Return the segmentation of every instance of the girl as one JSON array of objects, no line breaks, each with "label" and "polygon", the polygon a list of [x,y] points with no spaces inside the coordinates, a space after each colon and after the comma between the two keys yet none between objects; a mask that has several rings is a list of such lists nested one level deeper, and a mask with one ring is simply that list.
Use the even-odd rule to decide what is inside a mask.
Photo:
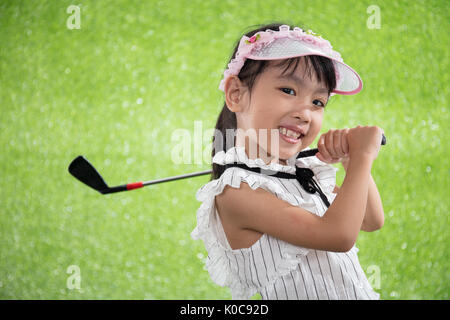
[{"label": "girl", "polygon": [[[379,299],[379,294],[373,291],[359,263],[355,243],[360,230],[371,231],[381,228],[384,218],[380,197],[370,173],[372,164],[378,154],[383,130],[374,126],[360,126],[351,129],[331,130],[320,136],[318,143],[319,152],[313,157],[297,158],[299,152],[308,148],[320,132],[324,113],[329,97],[335,94],[357,94],[362,88],[362,82],[358,74],[343,61],[327,40],[309,30],[306,32],[299,28],[280,24],[269,24],[243,35],[235,50],[219,87],[225,94],[225,103],[215,126],[223,141],[215,134],[213,148],[213,172],[211,181],[198,190],[196,197],[202,203],[197,213],[197,225],[191,235],[195,239],[202,239],[208,252],[206,267],[214,283],[231,288],[232,299],[248,299],[258,292],[263,299]],[[347,173],[340,189],[336,185],[336,169],[329,164],[341,162]],[[228,133],[229,129],[237,133],[231,139]]]}]

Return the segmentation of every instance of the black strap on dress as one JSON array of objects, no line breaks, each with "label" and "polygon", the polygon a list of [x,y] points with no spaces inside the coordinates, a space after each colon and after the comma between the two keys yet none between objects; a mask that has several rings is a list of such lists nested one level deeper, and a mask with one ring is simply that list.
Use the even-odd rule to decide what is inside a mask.
[{"label": "black strap on dress", "polygon": [[300,184],[305,191],[311,194],[318,193],[325,204],[329,208],[330,204],[325,194],[323,193],[318,184],[313,177],[314,177],[314,172],[308,168],[304,168],[296,167],[296,173],[292,174],[270,170],[268,170],[256,167],[252,168],[242,163],[229,163],[224,166],[225,168],[224,170],[231,167],[237,167],[257,173],[267,175],[273,176],[278,178],[287,179],[296,179]]}]

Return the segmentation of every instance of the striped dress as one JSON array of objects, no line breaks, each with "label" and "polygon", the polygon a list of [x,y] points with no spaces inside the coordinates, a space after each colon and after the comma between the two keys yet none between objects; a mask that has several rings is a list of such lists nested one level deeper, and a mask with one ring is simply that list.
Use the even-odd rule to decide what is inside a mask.
[{"label": "striped dress", "polygon": [[[248,248],[232,249],[228,242],[215,205],[215,197],[228,185],[238,189],[241,182],[245,182],[253,189],[262,188],[294,206],[298,206],[321,217],[328,209],[317,194],[306,193],[296,179],[284,179],[256,173],[232,166],[224,171],[220,178],[209,182],[197,191],[196,197],[201,204],[197,212],[197,225],[191,234],[193,239],[202,239],[208,254],[205,267],[216,284],[230,288],[232,299],[248,299],[258,292],[264,300],[293,299],[302,300],[329,299],[364,299],[368,300],[379,299],[379,294],[372,289],[359,263],[357,254],[358,250],[355,246],[347,252],[329,252],[296,246],[266,234]],[[320,161],[315,157],[296,159],[296,155],[287,160],[287,166],[274,163],[267,165],[260,159],[248,159],[244,147],[233,147],[226,151],[218,152],[212,161],[222,165],[235,162],[244,163],[248,166],[295,174],[295,166],[309,168],[314,172],[316,179],[331,204],[336,196],[333,192],[336,180],[336,168]]]}]

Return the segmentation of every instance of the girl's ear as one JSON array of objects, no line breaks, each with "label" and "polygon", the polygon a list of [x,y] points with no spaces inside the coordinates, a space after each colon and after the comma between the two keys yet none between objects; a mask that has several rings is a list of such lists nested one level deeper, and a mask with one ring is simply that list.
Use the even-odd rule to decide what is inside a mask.
[{"label": "girl's ear", "polygon": [[242,111],[244,106],[243,102],[244,95],[247,90],[247,87],[243,85],[239,78],[236,76],[230,76],[225,83],[225,98],[226,104],[229,110],[233,112],[237,112]]}]

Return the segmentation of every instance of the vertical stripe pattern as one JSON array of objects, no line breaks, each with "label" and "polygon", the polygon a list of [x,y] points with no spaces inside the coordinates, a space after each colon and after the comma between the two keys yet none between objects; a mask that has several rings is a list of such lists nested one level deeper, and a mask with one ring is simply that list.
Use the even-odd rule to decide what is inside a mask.
[{"label": "vertical stripe pattern", "polygon": [[[237,249],[233,250],[228,244],[216,210],[212,208],[217,218],[209,223],[216,223],[223,234],[220,238],[223,246],[226,265],[230,273],[230,277],[236,278],[243,287],[250,288],[261,294],[262,299],[291,300],[306,300],[379,299],[379,294],[373,291],[358,260],[357,250],[354,246],[349,252],[333,252],[295,247],[281,240],[265,234],[249,248]],[[262,176],[256,173],[239,168],[233,167],[227,169],[218,180],[223,185],[230,185],[238,188],[241,182],[246,182],[252,187],[257,186],[262,187],[271,192],[280,199],[287,201],[293,205],[301,207],[319,216],[323,215],[327,209],[318,194],[308,194],[295,179],[282,179],[271,176]],[[335,181],[335,173],[326,167],[314,169],[317,181],[324,187]],[[334,195],[326,194],[332,203]],[[215,181],[209,182],[217,187],[220,183]],[[239,160],[246,163],[246,158],[241,156]],[[236,160],[232,158],[228,162]]]}]

